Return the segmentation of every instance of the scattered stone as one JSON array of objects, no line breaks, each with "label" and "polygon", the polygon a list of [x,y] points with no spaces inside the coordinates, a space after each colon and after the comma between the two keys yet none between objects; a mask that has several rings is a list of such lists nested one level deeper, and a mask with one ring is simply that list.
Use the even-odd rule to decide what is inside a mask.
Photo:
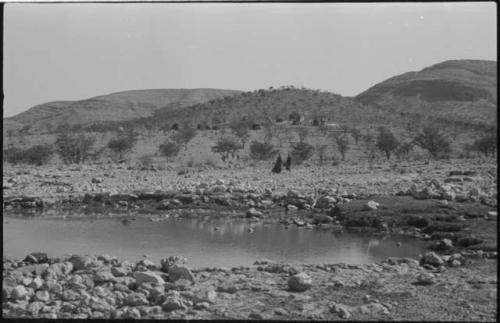
[{"label": "scattered stone", "polygon": [[364,205],[363,210],[368,210],[366,211],[373,210],[377,210],[379,206],[379,203],[378,203],[374,201],[371,200],[369,201]]},{"label": "scattered stone", "polygon": [[432,252],[428,252],[421,258],[420,263],[421,265],[425,265],[425,264],[437,267],[443,264],[444,262],[436,253]]},{"label": "scattered stone", "polygon": [[144,271],[146,272],[135,272],[134,274],[134,278],[135,278],[138,285],[140,285],[144,283],[152,283],[159,284],[163,285],[165,282],[162,277],[158,274],[154,272],[148,271]]},{"label": "scattered stone", "polygon": [[263,218],[264,216],[264,214],[262,212],[258,211],[254,208],[251,208],[247,211],[246,216],[247,218],[251,218],[254,217],[259,218]]},{"label": "scattered stone", "polygon": [[50,295],[48,291],[46,290],[41,290],[36,292],[35,297],[36,300],[42,302],[48,302],[50,299]]},{"label": "scattered stone", "polygon": [[184,265],[173,265],[168,269],[168,273],[169,279],[173,282],[174,282],[180,279],[186,279],[194,283],[195,281],[194,277],[192,273],[188,267]]},{"label": "scattered stone", "polygon": [[312,279],[305,273],[299,273],[289,278],[288,282],[288,286],[291,291],[300,292],[306,291],[307,290],[311,288],[312,284]]},{"label": "scattered stone", "polygon": [[338,314],[340,318],[347,319],[351,318],[351,314],[347,306],[341,304],[333,303],[331,304],[330,305],[330,312]]},{"label": "scattered stone", "polygon": [[433,274],[429,273],[421,273],[416,277],[416,281],[413,282],[413,284],[418,285],[431,285],[435,283],[436,282],[435,277]]}]

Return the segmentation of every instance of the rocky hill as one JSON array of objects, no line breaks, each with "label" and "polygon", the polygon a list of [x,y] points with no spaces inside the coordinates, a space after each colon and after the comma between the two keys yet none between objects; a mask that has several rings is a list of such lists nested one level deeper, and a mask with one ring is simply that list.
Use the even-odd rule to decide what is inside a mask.
[{"label": "rocky hill", "polygon": [[497,104],[497,65],[496,61],[474,60],[450,60],[423,69],[417,72],[409,72],[388,79],[372,87],[355,97],[356,101],[368,106],[376,107],[395,113],[403,112],[421,116],[427,118],[435,118],[446,119],[452,122],[462,122],[478,124],[496,124]]},{"label": "rocky hill", "polygon": [[100,121],[122,121],[150,116],[154,114],[158,109],[171,109],[180,108],[222,97],[236,95],[241,91],[213,89],[155,89],[151,90],[136,90],[113,93],[78,101],[56,101],[38,105],[24,112],[12,117],[4,119],[4,130],[26,127],[33,131],[45,131],[54,129],[61,124],[82,125]]}]

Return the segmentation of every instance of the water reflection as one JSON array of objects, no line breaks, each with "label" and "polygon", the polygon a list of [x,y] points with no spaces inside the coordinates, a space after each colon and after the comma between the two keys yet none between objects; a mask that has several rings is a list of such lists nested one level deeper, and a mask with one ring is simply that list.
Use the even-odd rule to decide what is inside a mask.
[{"label": "water reflection", "polygon": [[[46,251],[53,256],[60,256],[67,253],[111,254],[123,259],[137,260],[144,254],[149,254],[151,258],[156,261],[171,255],[182,255],[190,259],[190,265],[194,267],[213,266],[228,266],[251,265],[256,259],[265,258],[292,263],[333,263],[340,262],[356,264],[369,263],[392,256],[415,256],[423,251],[422,244],[408,239],[401,238],[395,239],[390,237],[385,240],[357,234],[349,234],[333,233],[329,231],[300,229],[291,225],[286,231],[281,224],[265,224],[244,219],[216,219],[209,217],[182,219],[172,217],[158,222],[152,222],[146,218],[139,216],[124,223],[122,217],[104,218],[100,215],[92,220],[70,216],[65,220],[49,217],[22,218],[10,216],[8,223],[4,223],[4,255],[21,257],[32,251]],[[406,241],[400,247],[396,247],[396,241]],[[253,232],[249,232],[249,228],[253,228]]]}]

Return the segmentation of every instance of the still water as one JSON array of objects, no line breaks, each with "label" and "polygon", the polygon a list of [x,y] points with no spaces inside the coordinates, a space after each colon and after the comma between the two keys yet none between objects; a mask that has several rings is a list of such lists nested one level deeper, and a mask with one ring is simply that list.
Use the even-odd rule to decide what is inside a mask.
[{"label": "still water", "polygon": [[252,223],[253,232],[249,232],[250,224],[246,219],[175,219],[171,218],[161,222],[152,222],[143,216],[129,223],[123,223],[119,218],[101,218],[97,219],[67,218],[4,216],[3,248],[4,256],[20,258],[31,252],[43,251],[56,258],[70,253],[83,254],[106,254],[133,261],[142,259],[144,255],[159,264],[160,259],[175,255],[181,255],[188,258],[188,264],[194,268],[210,266],[227,267],[251,265],[254,261],[263,258],[290,263],[338,263],[359,264],[372,263],[390,257],[416,256],[424,251],[422,242],[402,237],[376,238],[360,234],[334,233],[327,231],[302,229],[292,226],[286,229],[280,224]]}]

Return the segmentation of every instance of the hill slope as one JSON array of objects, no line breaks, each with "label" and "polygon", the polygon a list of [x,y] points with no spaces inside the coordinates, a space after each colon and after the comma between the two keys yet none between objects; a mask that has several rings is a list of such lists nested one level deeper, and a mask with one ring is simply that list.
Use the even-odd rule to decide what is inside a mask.
[{"label": "hill slope", "polygon": [[71,125],[81,125],[101,121],[121,121],[150,116],[158,109],[167,107],[171,109],[180,108],[222,97],[238,94],[241,91],[212,89],[155,89],[151,90],[136,90],[113,93],[79,101],[57,101],[38,105],[24,112],[12,117],[4,119],[4,124],[10,127],[29,126],[31,130],[46,130],[64,123]]},{"label": "hill slope", "polygon": [[425,117],[436,118],[442,118],[454,121],[481,124],[491,124],[496,123],[497,102],[497,63],[493,61],[475,60],[450,60],[425,68],[418,72],[409,72],[388,79],[372,87],[355,97],[355,100],[365,105],[377,107],[394,112],[408,112]]}]

